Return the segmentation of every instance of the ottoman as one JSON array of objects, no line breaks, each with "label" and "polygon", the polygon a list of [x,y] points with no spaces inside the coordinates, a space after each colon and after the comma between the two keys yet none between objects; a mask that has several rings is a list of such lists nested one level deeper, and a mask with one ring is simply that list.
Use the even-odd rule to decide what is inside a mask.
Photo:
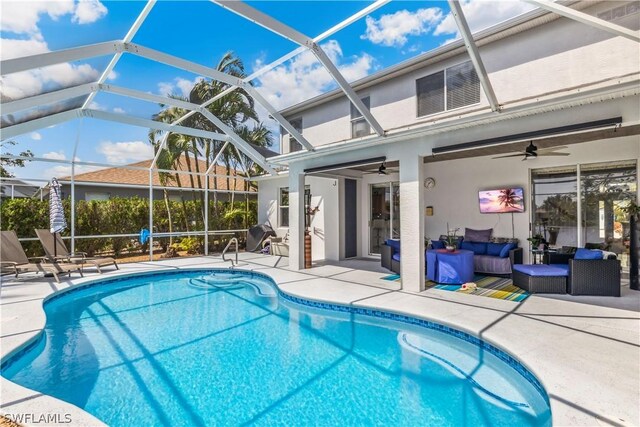
[{"label": "ottoman", "polygon": [[537,264],[533,265],[513,264],[512,279],[514,284],[530,293],[546,293],[567,294],[567,278],[569,274],[568,265],[555,265]]}]

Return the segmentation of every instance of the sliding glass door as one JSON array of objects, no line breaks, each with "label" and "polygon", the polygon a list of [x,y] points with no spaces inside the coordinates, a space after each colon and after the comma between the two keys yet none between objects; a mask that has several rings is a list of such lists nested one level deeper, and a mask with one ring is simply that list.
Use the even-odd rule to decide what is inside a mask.
[{"label": "sliding glass door", "polygon": [[369,254],[380,254],[380,247],[388,238],[399,238],[400,211],[399,210],[399,183],[390,182],[388,183],[374,184],[370,186],[370,207],[369,230]]},{"label": "sliding glass door", "polygon": [[637,171],[635,162],[619,162],[582,165],[580,169],[581,189],[581,240],[586,248],[600,249],[616,253],[624,266],[628,266],[629,246],[629,218],[623,211],[630,203],[636,201],[637,189]]},{"label": "sliding glass door", "polygon": [[637,199],[637,161],[631,161],[584,164],[559,168],[531,170],[532,198],[532,234],[542,234],[552,248],[581,247],[600,249],[616,253],[624,268],[628,266],[629,250],[629,225],[628,216],[624,212],[624,208]]},{"label": "sliding glass door", "polygon": [[550,246],[557,247],[567,246],[575,248],[578,244],[577,222],[578,193],[577,166],[561,168],[533,170],[531,175],[532,187],[532,235],[540,234],[549,242]]}]

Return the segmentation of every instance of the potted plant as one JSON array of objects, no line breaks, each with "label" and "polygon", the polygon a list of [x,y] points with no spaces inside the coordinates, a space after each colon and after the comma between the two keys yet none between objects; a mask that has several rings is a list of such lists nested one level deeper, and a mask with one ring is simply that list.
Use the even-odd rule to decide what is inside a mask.
[{"label": "potted plant", "polygon": [[445,249],[450,252],[454,252],[456,249],[458,241],[457,234],[457,232],[461,229],[457,228],[453,229],[453,230],[449,228],[448,223],[447,226],[447,232]]},{"label": "potted plant", "polygon": [[530,242],[532,249],[539,249],[541,245],[545,244],[546,242],[544,238],[545,237],[540,234],[536,234],[526,239]]}]

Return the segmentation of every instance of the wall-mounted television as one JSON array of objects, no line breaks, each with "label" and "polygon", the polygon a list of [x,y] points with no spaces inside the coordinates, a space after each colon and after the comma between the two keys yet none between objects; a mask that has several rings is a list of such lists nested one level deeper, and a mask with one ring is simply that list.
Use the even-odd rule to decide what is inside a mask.
[{"label": "wall-mounted television", "polygon": [[514,188],[504,188],[500,189],[479,191],[479,204],[481,213],[519,213],[525,211],[523,188],[516,187]]}]

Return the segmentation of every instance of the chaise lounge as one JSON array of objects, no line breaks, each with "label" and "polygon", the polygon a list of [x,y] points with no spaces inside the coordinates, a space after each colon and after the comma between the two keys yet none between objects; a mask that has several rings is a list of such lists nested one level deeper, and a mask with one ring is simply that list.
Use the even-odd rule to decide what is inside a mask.
[{"label": "chaise lounge", "polygon": [[87,254],[83,252],[70,253],[67,248],[62,239],[58,234],[54,234],[45,229],[36,229],[35,231],[44,249],[47,259],[51,262],[56,262],[63,261],[69,263],[87,265],[94,267],[102,274],[101,267],[112,265],[117,269],[119,268],[115,259],[110,257],[87,257]]},{"label": "chaise lounge", "polygon": [[53,263],[41,262],[35,263],[30,260],[39,260],[43,261],[47,259],[46,257],[28,257],[19,241],[15,231],[0,231],[0,237],[2,244],[0,245],[1,249],[0,254],[1,258],[0,265],[3,273],[9,272],[14,274],[17,278],[20,273],[39,272],[47,274],[52,274],[57,282],[60,283],[59,274],[70,274],[75,271],[79,272],[80,276],[83,276],[82,269],[82,265],[70,263],[51,262]]}]

